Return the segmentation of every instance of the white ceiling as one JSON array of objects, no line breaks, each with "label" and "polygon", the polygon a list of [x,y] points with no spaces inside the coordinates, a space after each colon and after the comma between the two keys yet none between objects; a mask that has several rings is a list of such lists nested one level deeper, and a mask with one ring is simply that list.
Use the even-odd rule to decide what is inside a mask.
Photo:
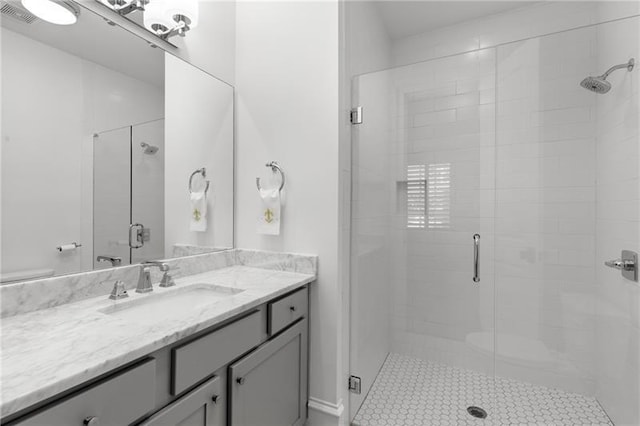
[{"label": "white ceiling", "polygon": [[459,1],[455,0],[439,1],[424,0],[420,1],[388,0],[376,2],[380,15],[389,35],[393,39],[398,39],[471,20],[538,3],[538,1],[522,1],[518,0],[506,1]]},{"label": "white ceiling", "polygon": [[[33,24],[27,24],[2,15],[1,26],[74,55],[154,85],[164,88],[164,53],[162,49],[150,47],[146,41],[119,27],[110,25],[101,17],[87,9],[81,8],[80,16],[76,24],[68,26],[55,25],[38,19]],[[10,0],[10,3],[20,7],[19,1]]]}]

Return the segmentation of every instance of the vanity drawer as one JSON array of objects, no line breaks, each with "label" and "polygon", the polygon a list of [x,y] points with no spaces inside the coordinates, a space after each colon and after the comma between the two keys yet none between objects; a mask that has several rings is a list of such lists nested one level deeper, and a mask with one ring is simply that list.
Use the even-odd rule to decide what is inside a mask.
[{"label": "vanity drawer", "polygon": [[272,336],[300,318],[307,316],[308,308],[308,289],[305,287],[283,298],[268,304],[268,334]]},{"label": "vanity drawer", "polygon": [[13,426],[45,426],[60,425],[79,426],[88,425],[113,426],[121,426],[130,424],[145,414],[153,410],[155,405],[155,388],[156,364],[154,359],[150,359],[138,365],[97,383],[86,389],[78,392],[24,420],[17,422]]},{"label": "vanity drawer", "polygon": [[188,343],[176,348],[172,349],[172,376],[171,391],[172,395],[177,395],[204,379],[217,370],[260,344],[263,339],[263,319],[260,311],[255,311],[250,314],[230,324]]}]

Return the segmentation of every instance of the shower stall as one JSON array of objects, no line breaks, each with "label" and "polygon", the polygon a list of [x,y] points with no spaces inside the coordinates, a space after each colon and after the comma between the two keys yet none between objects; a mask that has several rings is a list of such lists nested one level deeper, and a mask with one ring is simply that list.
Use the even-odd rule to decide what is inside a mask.
[{"label": "shower stall", "polygon": [[93,168],[94,179],[93,204],[93,261],[95,269],[139,263],[144,260],[164,258],[164,172],[165,168],[164,145],[164,118],[95,134],[93,138],[94,163]]},{"label": "shower stall", "polygon": [[631,58],[640,59],[640,20],[637,16],[359,75],[352,80],[352,101],[361,108],[363,122],[352,126],[350,349],[350,422],[358,426],[391,425],[535,424],[540,425],[637,425],[640,420],[640,330],[638,281],[621,275],[621,251],[640,251],[639,69],[633,69]]}]

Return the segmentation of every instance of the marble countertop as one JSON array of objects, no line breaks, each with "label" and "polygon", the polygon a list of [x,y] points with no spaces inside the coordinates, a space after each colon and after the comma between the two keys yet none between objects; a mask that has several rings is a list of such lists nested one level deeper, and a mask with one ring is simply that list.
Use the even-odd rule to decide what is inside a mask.
[{"label": "marble countertop", "polygon": [[[130,291],[130,297],[121,301],[111,301],[105,295],[59,306],[4,318],[1,330],[0,417],[5,417],[144,356],[301,286],[315,280],[315,275],[237,265],[176,279],[176,287],[160,288],[154,284],[154,293],[140,294]],[[186,284],[207,283],[244,290],[181,316],[146,324],[135,324],[99,311],[114,304],[127,302],[153,294],[176,291]]]}]

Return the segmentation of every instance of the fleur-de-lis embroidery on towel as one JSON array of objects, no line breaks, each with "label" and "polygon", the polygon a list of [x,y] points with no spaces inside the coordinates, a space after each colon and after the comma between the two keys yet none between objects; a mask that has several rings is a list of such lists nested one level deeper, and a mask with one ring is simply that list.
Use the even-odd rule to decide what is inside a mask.
[{"label": "fleur-de-lis embroidery on towel", "polygon": [[274,218],[274,214],[272,210],[270,209],[266,209],[264,213],[264,217],[266,222],[269,223],[273,222]]},{"label": "fleur-de-lis embroidery on towel", "polygon": [[197,209],[197,208],[193,210],[193,217],[195,221],[200,221],[201,217],[201,213],[199,209]]}]

